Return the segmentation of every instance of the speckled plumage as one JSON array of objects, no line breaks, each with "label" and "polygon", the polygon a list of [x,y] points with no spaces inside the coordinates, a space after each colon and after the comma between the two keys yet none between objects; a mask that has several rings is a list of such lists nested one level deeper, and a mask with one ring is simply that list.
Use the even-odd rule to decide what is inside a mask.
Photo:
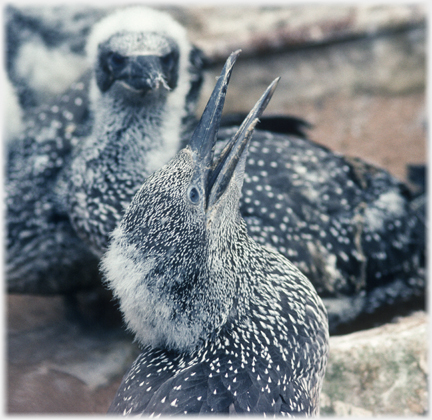
[{"label": "speckled plumage", "polygon": [[[89,60],[94,73],[86,76],[56,102],[34,112],[22,137],[12,142],[8,154],[7,181],[7,224],[8,238],[6,275],[9,292],[28,293],[65,293],[100,285],[97,264],[109,234],[145,176],[162,164],[177,151],[182,131],[189,127],[189,118],[193,113],[201,80],[200,67],[202,63],[199,51],[188,43],[184,29],[166,14],[146,8],[138,7],[117,11],[96,25],[88,42]],[[114,60],[130,60],[128,65],[132,72],[124,75],[119,67],[107,70],[106,63],[116,54]],[[134,75],[133,70],[147,65],[147,73]],[[105,200],[97,210],[95,206],[101,196]],[[181,53],[179,58],[164,55]],[[96,233],[92,236],[91,228],[95,225]],[[108,156],[109,164],[105,165],[104,156]],[[114,193],[113,197],[107,192],[107,188]],[[167,71],[173,75],[170,82]]]},{"label": "speckled plumage", "polygon": [[[305,138],[303,121],[288,119],[288,134],[275,134],[282,122],[282,131],[287,129],[286,119],[264,119],[271,132],[255,131],[250,150],[240,211],[247,222],[249,235],[262,244],[269,245],[289,258],[308,276],[325,300],[329,313],[332,333],[340,324],[353,322],[360,314],[370,313],[388,304],[398,305],[414,298],[423,298],[425,289],[424,258],[425,243],[424,196],[413,201],[409,190],[387,172],[357,159],[341,156]],[[155,106],[149,100],[145,110],[116,101],[103,103],[93,94],[93,102],[100,101],[94,112],[101,111],[97,127],[74,151],[74,160],[66,170],[61,169],[55,188],[55,211],[72,219],[73,229],[98,258],[103,253],[110,233],[120,219],[124,209],[146,177],[178,150],[181,139],[191,128],[187,117],[183,122],[181,130],[173,124],[170,130],[165,126],[172,114],[155,112],[162,102]],[[200,80],[200,56],[192,57],[192,87],[185,102],[189,107],[187,114],[191,115],[198,95]],[[34,161],[47,160],[46,146],[41,146],[35,157],[20,159],[28,171]],[[28,183],[29,179],[18,176],[15,183],[16,199],[22,201],[21,179]],[[235,129],[224,128],[220,130],[220,148]],[[64,271],[69,289],[80,289],[81,285],[70,280],[66,263]],[[53,180],[43,175],[39,195],[43,196],[47,179],[51,187]],[[40,287],[23,285],[20,290],[28,293],[37,292]],[[17,220],[14,236],[18,237],[23,222]],[[75,258],[73,247],[69,247],[71,258],[78,260],[82,258],[81,250]],[[22,220],[28,222],[31,212],[24,213]],[[69,116],[75,125],[76,115],[73,111]],[[232,124],[233,120],[229,115],[224,125]],[[49,288],[55,293],[64,287]],[[93,92],[99,92],[93,84]],[[171,147],[166,147],[167,138]],[[118,89],[119,99],[123,95]]]},{"label": "speckled plumage", "polygon": [[[35,293],[39,294],[67,292],[76,288],[86,287],[97,275],[97,261],[74,232],[64,207],[64,201],[56,192],[58,177],[71,158],[72,149],[76,146],[78,132],[86,132],[88,113],[85,90],[88,79],[84,78],[72,86],[70,90],[48,106],[42,106],[26,116],[26,129],[22,135],[9,143],[8,148],[5,189],[7,210],[6,217],[7,241],[6,276],[8,291],[14,293]],[[74,121],[81,121],[81,126],[76,125]]]},{"label": "speckled plumage", "polygon": [[[246,169],[245,182],[240,207],[241,213],[247,224],[249,235],[261,244],[270,246],[290,259],[312,282],[328,308],[331,331],[335,331],[340,324],[347,324],[363,313],[371,313],[384,305],[400,304],[424,295],[425,285],[424,261],[425,241],[424,205],[418,205],[425,197],[416,198],[406,186],[386,171],[356,158],[340,155],[306,138],[256,130],[251,143]],[[218,134],[222,138],[229,138],[236,129],[224,129]]]},{"label": "speckled plumage", "polygon": [[120,225],[115,230],[102,266],[108,284],[120,301],[120,306],[129,327],[143,346],[143,351],[125,377],[110,408],[111,413],[142,415],[199,413],[217,413],[316,414],[319,409],[319,395],[326,364],[328,348],[328,330],[325,309],[313,286],[302,273],[284,257],[259,245],[249,237],[238,209],[248,143],[253,127],[275,88],[274,82],[254,108],[239,133],[216,161],[212,162],[213,146],[235,53],[227,62],[189,146],[182,150],[165,166],[150,176],[133,199]]},{"label": "speckled plumage", "polygon": [[91,107],[94,118],[91,134],[80,143],[70,167],[64,174],[64,193],[70,218],[75,229],[97,256],[101,256],[105,249],[110,234],[122,217],[123,212],[146,177],[169,160],[179,149],[182,136],[191,131],[190,122],[193,118],[199,89],[202,81],[202,53],[188,42],[185,29],[167,14],[140,7],[120,11],[105,19],[103,23],[96,26],[89,40],[88,52],[91,60],[99,65],[90,88]]}]

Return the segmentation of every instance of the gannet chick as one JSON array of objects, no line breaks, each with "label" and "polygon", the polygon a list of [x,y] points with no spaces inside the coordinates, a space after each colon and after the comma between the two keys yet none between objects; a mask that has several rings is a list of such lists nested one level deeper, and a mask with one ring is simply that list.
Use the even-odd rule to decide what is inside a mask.
[{"label": "gannet chick", "polygon": [[59,178],[72,157],[72,151],[76,145],[79,133],[86,133],[89,123],[85,80],[74,83],[68,91],[49,104],[41,106],[27,113],[23,119],[24,131],[19,137],[11,139],[7,145],[6,176],[5,188],[6,196],[6,268],[5,275],[8,293],[43,294],[68,293],[73,290],[89,288],[98,277],[97,259],[74,231],[64,207],[64,197],[57,192]]},{"label": "gannet chick", "polygon": [[[9,292],[47,294],[72,292],[100,285],[97,265],[108,235],[144,178],[178,150],[182,132],[189,129],[201,82],[202,53],[188,42],[184,29],[166,14],[143,7],[134,7],[118,11],[99,22],[94,28],[88,42],[88,54],[93,73],[83,81],[77,82],[71,91],[50,105],[37,110],[29,119],[28,126],[22,138],[14,141],[8,152],[6,192],[7,196],[7,264],[6,277]],[[99,201],[98,197],[107,197],[107,202]],[[113,198],[108,191],[115,191],[117,195]],[[94,209],[97,202],[101,207]]]},{"label": "gannet chick", "polygon": [[319,396],[328,354],[328,329],[325,309],[313,286],[301,272],[283,256],[258,244],[248,236],[245,223],[239,212],[239,203],[244,174],[248,144],[254,127],[275,89],[276,81],[272,83],[218,159],[213,159],[213,151],[230,73],[238,52],[233,54],[227,62],[188,146],[182,150],[166,165],[149,177],[133,199],[120,224],[114,231],[108,251],[104,257],[102,267],[107,283],[119,299],[126,322],[143,347],[143,351],[126,375],[110,408],[110,413],[153,415],[162,414],[217,413],[316,414],[319,409]]},{"label": "gannet chick", "polygon": [[[249,235],[259,243],[271,247],[287,257],[311,280],[327,307],[331,334],[345,329],[360,317],[371,317],[376,311],[385,308],[389,314],[396,314],[401,307],[416,304],[424,299],[426,282],[425,267],[425,194],[418,197],[402,182],[383,169],[357,158],[341,155],[307,138],[302,131],[294,133],[291,117],[284,122],[283,118],[264,120],[266,129],[261,131],[258,123],[251,141],[246,167],[245,182],[240,203],[240,211],[247,224]],[[236,127],[220,129],[217,150],[220,150],[237,129]],[[276,132],[280,127],[289,132]],[[275,124],[275,131],[270,130]]]},{"label": "gannet chick", "polygon": [[82,142],[69,171],[65,173],[65,192],[69,217],[75,229],[98,257],[103,254],[110,234],[120,219],[124,210],[146,177],[169,160],[180,148],[182,136],[190,131],[199,90],[202,82],[202,53],[188,41],[185,29],[166,13],[141,7],[134,7],[116,12],[96,25],[90,37],[87,50],[89,58],[94,64],[95,74],[90,87],[91,108],[94,119],[91,135]]}]

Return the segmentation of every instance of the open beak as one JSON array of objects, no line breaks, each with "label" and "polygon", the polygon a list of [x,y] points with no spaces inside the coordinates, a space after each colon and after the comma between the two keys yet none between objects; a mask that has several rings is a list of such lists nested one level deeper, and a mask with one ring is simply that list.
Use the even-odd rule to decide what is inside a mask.
[{"label": "open beak", "polygon": [[200,120],[188,144],[194,155],[194,171],[191,183],[206,197],[205,206],[207,211],[215,205],[226,190],[235,173],[237,179],[242,183],[244,173],[247,150],[255,126],[271,98],[278,82],[279,78],[273,81],[245,119],[239,129],[217,159],[213,162],[213,154],[215,146],[228,84],[233,66],[238,56],[240,51],[236,51],[230,55],[223,69]]},{"label": "open beak", "polygon": [[200,192],[200,195],[208,197],[206,186],[212,163],[214,146],[215,146],[227,89],[233,66],[241,50],[237,50],[230,55],[225,64],[215,86],[201,117],[191,137],[189,145],[193,155],[194,163],[194,170],[191,182]]},{"label": "open beak", "polygon": [[242,185],[248,148],[255,126],[263,112],[267,106],[276,88],[278,82],[280,78],[276,78],[269,86],[245,119],[237,132],[222,151],[219,157],[213,164],[208,181],[207,188],[210,192],[207,204],[207,208],[211,208],[220,198],[227,188],[231,180],[235,174],[237,179]]}]

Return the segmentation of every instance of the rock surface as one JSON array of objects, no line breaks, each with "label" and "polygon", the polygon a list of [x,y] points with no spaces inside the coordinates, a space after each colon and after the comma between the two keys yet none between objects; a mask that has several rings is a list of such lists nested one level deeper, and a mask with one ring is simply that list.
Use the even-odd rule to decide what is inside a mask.
[{"label": "rock surface", "polygon": [[107,313],[104,309],[97,313],[90,313],[83,319],[76,319],[67,309],[62,297],[15,296],[9,295],[7,301],[8,320],[7,325],[7,413],[57,414],[74,413],[106,413],[123,375],[128,369],[139,352],[130,335],[126,333],[119,322],[107,322],[103,319]]},{"label": "rock surface", "polygon": [[329,363],[324,381],[321,402],[321,415],[351,416],[368,416],[389,415],[393,416],[412,415],[425,415],[428,410],[427,380],[428,376],[428,319],[425,312],[417,312],[410,316],[376,328],[337,337],[331,337]]},{"label": "rock surface", "polygon": [[371,36],[390,31],[394,31],[424,23],[426,8],[423,3],[386,5],[357,3],[359,4],[345,4],[275,5],[269,6],[257,5],[221,7],[205,5],[190,7],[183,10],[171,9],[172,13],[182,22],[188,26],[193,41],[210,56],[223,61],[231,51],[242,48],[246,55],[256,55],[293,47],[304,47],[360,37]]},{"label": "rock surface", "polygon": [[[277,114],[290,114],[303,118],[314,126],[309,134],[312,139],[342,153],[360,157],[385,168],[401,179],[406,179],[406,164],[424,163],[426,159],[426,112],[424,90],[426,77],[425,68],[425,31],[423,27],[418,27],[372,37],[341,41],[337,43],[248,57],[242,54],[236,64],[226,99],[225,112],[247,112],[274,78],[281,76],[277,89],[264,115]],[[201,110],[205,105],[205,99],[209,97],[220,66],[216,66],[207,77],[202,96]]]},{"label": "rock surface", "polygon": [[[85,326],[67,318],[63,301],[58,297],[8,296],[8,301],[7,404],[7,412],[18,414],[72,414],[85,413],[102,414],[106,412],[123,376],[139,352],[131,337],[119,327],[111,328],[102,327],[95,317],[88,319]],[[428,409],[427,381],[428,323],[426,312],[417,312],[412,315],[379,327],[342,336],[330,337],[330,356],[321,396],[321,416],[424,415]]]}]

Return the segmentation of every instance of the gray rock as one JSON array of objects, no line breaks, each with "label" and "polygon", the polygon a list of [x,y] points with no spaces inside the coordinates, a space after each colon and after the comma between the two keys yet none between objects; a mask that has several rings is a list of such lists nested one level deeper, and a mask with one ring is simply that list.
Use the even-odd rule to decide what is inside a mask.
[{"label": "gray rock", "polygon": [[80,380],[87,386],[90,391],[106,386],[114,379],[116,379],[121,375],[128,370],[133,361],[136,356],[136,348],[127,340],[119,341],[113,340],[112,344],[107,348],[101,348],[93,349],[89,352],[84,352],[75,360],[67,360],[67,363],[56,363],[48,362],[43,366],[50,370],[66,373]]},{"label": "gray rock", "polygon": [[[426,15],[424,5],[389,5],[317,5],[245,8],[189,7],[177,16],[187,24],[192,40],[215,59],[237,48],[244,50],[234,68],[230,90],[227,95],[225,112],[247,112],[256,99],[274,77],[281,76],[278,88],[265,114],[290,114],[301,117],[314,125],[309,137],[341,153],[356,156],[383,167],[402,180],[406,178],[406,164],[425,162],[426,116],[425,96],[426,76]],[[204,85],[199,112],[203,110],[218,71],[216,66],[208,74]],[[183,18],[185,11],[189,12],[188,19]]]},{"label": "gray rock", "polygon": [[426,414],[428,407],[427,377],[428,373],[427,359],[428,349],[428,330],[427,313],[417,312],[410,316],[399,319],[395,322],[372,329],[341,336],[335,336],[330,338],[330,356],[322,391],[321,404],[321,415],[351,416],[404,415],[421,415]]}]

